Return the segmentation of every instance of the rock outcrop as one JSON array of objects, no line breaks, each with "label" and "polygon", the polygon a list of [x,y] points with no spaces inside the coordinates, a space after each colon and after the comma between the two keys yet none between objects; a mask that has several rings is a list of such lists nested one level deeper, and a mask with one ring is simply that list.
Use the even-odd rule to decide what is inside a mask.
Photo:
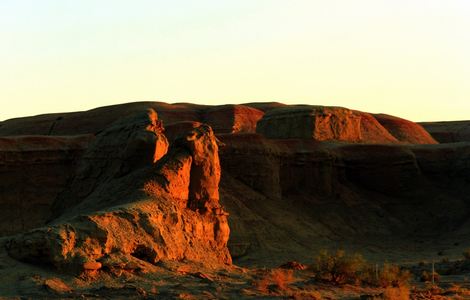
[{"label": "rock outcrop", "polygon": [[400,118],[384,114],[374,114],[375,119],[395,137],[399,141],[404,143],[415,144],[437,144],[436,140],[420,125],[416,123]]},{"label": "rock outcrop", "polygon": [[2,208],[0,212],[0,236],[17,233],[43,225],[51,215],[50,207],[59,193],[66,187],[82,154],[94,137],[90,135],[65,137],[35,136],[20,136],[0,137],[0,204]]},{"label": "rock outcrop", "polygon": [[446,122],[426,122],[420,123],[433,137],[435,139],[441,143],[469,142],[470,142],[470,121],[448,121]]},{"label": "rock outcrop", "polygon": [[[288,106],[276,103],[259,103],[219,107],[154,103],[150,105],[139,103],[98,109],[64,116],[39,144],[62,139],[73,140],[78,137],[51,137],[59,132],[92,133],[76,150],[51,143],[47,164],[61,166],[32,190],[21,194],[31,198],[40,186],[49,192],[43,196],[40,220],[9,233],[22,233],[9,238],[8,248],[10,255],[20,260],[39,264],[43,263],[67,270],[91,270],[134,267],[143,262],[152,263],[169,260],[188,260],[211,264],[230,263],[232,254],[238,264],[257,265],[276,265],[291,260],[308,260],[315,251],[322,248],[355,246],[367,256],[380,255],[399,259],[404,247],[434,251],[444,243],[452,245],[458,241],[462,247],[468,247],[470,204],[470,147],[468,143],[438,144],[418,125],[398,118],[333,107],[303,106]],[[23,179],[20,166],[29,154],[23,153],[22,138],[8,137],[6,145],[19,151],[8,154],[16,171],[2,173],[9,187],[21,185]],[[0,134],[42,131],[40,120],[51,122],[55,115],[0,122]],[[14,207],[15,193],[9,188],[1,195]],[[37,180],[45,167],[30,173]],[[147,107],[156,108],[159,114],[146,112]],[[207,122],[219,127],[213,131]],[[61,160],[71,154],[71,161]],[[30,160],[40,157],[38,151]],[[254,121],[262,115],[255,126]]]},{"label": "rock outcrop", "polygon": [[188,131],[174,142],[167,153],[168,143],[155,111],[151,110],[147,113],[139,113],[118,121],[98,135],[84,154],[69,187],[57,198],[53,209],[54,217],[48,225],[12,237],[8,244],[8,252],[12,257],[27,262],[51,265],[61,270],[82,271],[89,265],[108,267],[117,261],[139,259],[155,264],[161,260],[186,260],[202,262],[206,264],[231,264],[231,258],[227,248],[229,233],[227,215],[219,204],[218,186],[220,175],[217,142],[212,129],[207,125],[202,124]]},{"label": "rock outcrop", "polygon": [[368,114],[339,107],[330,107],[301,105],[275,109],[268,111],[258,123],[257,132],[269,138],[278,139],[312,139],[318,141],[334,141],[376,143],[397,143],[396,139],[376,121],[373,117]]},{"label": "rock outcrop", "polygon": [[183,103],[169,104],[161,102],[135,102],[101,107],[81,112],[59,113],[39,115],[37,116],[12,119],[0,122],[0,136],[15,135],[67,135],[90,134],[98,134],[119,120],[124,119],[148,109],[153,109],[159,113],[159,119],[166,124],[189,120],[199,120],[206,106],[193,104]]},{"label": "rock outcrop", "polygon": [[[221,161],[223,172],[221,184],[221,201],[230,213],[231,240],[228,245],[236,256],[236,262],[244,264],[260,263],[261,265],[279,263],[295,257],[308,260],[308,255],[317,249],[339,245],[347,248],[354,244],[363,253],[372,245],[385,245],[380,251],[390,257],[397,258],[403,245],[420,249],[420,241],[429,241],[429,237],[451,245],[456,241],[462,240],[461,232],[469,228],[464,222],[470,212],[468,205],[470,201],[470,147],[468,143],[434,145],[409,145],[405,144],[381,145],[318,143],[310,139],[271,140],[258,135],[221,136],[224,146],[221,151]],[[426,245],[430,249],[436,246]]]},{"label": "rock outcrop", "polygon": [[15,135],[62,135],[97,134],[104,130],[120,119],[124,119],[149,108],[159,112],[159,120],[163,121],[165,125],[187,121],[196,121],[205,123],[211,126],[216,133],[236,133],[255,132],[257,121],[263,116],[264,112],[249,105],[230,105],[208,106],[185,103],[168,104],[161,102],[136,102],[98,108],[82,112],[48,114],[31,117],[11,119],[0,123],[0,136]]},{"label": "rock outcrop", "polygon": [[211,125],[213,129],[217,134],[228,133],[252,133],[256,132],[256,128],[257,122],[264,116],[264,112],[255,108],[243,105],[224,105],[222,106],[216,106],[205,111],[205,115],[204,122]]},{"label": "rock outcrop", "polygon": [[336,141],[354,143],[377,144],[435,144],[437,143],[426,130],[419,125],[410,121],[387,115],[381,114],[371,114],[339,107],[330,107],[302,105],[270,108],[258,123],[257,132],[268,138],[275,139],[312,139],[316,141]]}]

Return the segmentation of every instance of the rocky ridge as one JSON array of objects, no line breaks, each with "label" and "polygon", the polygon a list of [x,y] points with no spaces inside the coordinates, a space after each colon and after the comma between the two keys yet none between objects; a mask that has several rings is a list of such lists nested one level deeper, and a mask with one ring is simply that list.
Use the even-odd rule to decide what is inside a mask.
[{"label": "rocky ridge", "polygon": [[210,127],[202,125],[188,132],[182,132],[167,154],[168,142],[154,110],[147,114],[137,114],[116,124],[98,135],[83,155],[68,188],[60,194],[52,207],[54,216],[49,224],[12,237],[7,244],[8,253],[16,259],[36,264],[46,264],[62,270],[80,272],[92,268],[117,268],[134,259],[142,260],[154,264],[162,260],[192,260],[214,265],[231,263],[231,258],[226,246],[229,234],[227,215],[219,204],[218,187],[220,172],[216,139]]},{"label": "rocky ridge", "polygon": [[[358,249],[372,259],[402,260],[439,251],[461,254],[462,248],[468,247],[470,205],[470,144],[465,142],[440,144],[421,125],[392,116],[372,114],[343,108],[315,106],[289,106],[277,103],[252,103],[214,107],[182,103],[141,102],[100,108],[84,112],[45,115],[0,122],[0,174],[5,183],[0,202],[11,209],[0,214],[7,221],[0,225],[0,235],[10,257],[35,265],[48,265],[68,274],[117,272],[142,269],[178,262],[190,261],[209,266],[237,264],[251,266],[274,266],[289,260],[307,260],[317,249],[337,247]],[[21,206],[16,205],[19,194],[22,198]]]},{"label": "rocky ridge", "polygon": [[470,121],[448,121],[446,122],[426,122],[420,123],[435,139],[441,143],[470,142]]}]

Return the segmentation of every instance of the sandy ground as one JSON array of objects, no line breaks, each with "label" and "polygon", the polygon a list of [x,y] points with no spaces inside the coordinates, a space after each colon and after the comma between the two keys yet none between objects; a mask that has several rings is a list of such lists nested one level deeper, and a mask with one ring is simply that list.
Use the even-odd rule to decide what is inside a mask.
[{"label": "sandy ground", "polygon": [[[280,279],[282,285],[278,285],[278,279],[268,276],[273,269],[239,267],[235,265],[209,269],[199,264],[187,262],[160,262],[155,265],[142,262],[139,268],[131,270],[106,270],[77,274],[64,273],[45,266],[40,267],[16,261],[1,251],[0,256],[0,299],[359,299],[364,295],[381,295],[384,291],[380,288],[349,285],[336,286],[315,281],[311,271],[292,271],[292,278]],[[444,288],[438,292],[444,295],[432,295],[429,291],[429,285],[414,279],[411,283],[412,299],[470,299],[470,293],[458,295],[448,291],[451,287],[470,288],[470,273],[441,277],[439,285]],[[430,264],[423,264],[422,269],[430,268]],[[408,257],[410,267],[413,254]],[[407,256],[403,253],[398,258],[403,259]],[[2,249],[6,239],[1,239]],[[377,249],[376,258],[380,257]],[[451,254],[451,250],[444,250]]]}]

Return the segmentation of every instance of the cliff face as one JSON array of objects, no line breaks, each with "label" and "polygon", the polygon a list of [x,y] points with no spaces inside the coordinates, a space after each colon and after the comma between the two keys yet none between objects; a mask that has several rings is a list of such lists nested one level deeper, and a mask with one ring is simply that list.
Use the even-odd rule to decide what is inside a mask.
[{"label": "cliff face", "polygon": [[210,125],[216,133],[225,133],[254,132],[258,121],[264,113],[262,111],[247,105],[234,105],[210,106],[183,103],[169,104],[161,102],[136,102],[131,103],[102,107],[86,111],[80,112],[48,114],[31,117],[11,119],[0,123],[0,136],[13,135],[61,135],[96,134],[104,130],[120,119],[124,119],[150,108],[158,112],[159,118],[165,125],[185,121],[196,121],[206,123]]},{"label": "cliff face", "polygon": [[[274,265],[287,260],[309,258],[319,248],[358,245],[364,250],[382,246],[380,253],[399,251],[403,244],[419,247],[419,241],[432,239],[465,240],[470,230],[467,219],[470,214],[470,147],[469,143],[439,144],[419,125],[396,117],[372,114],[341,108],[313,106],[288,106],[277,103],[253,103],[215,107],[186,104],[171,104],[148,102],[100,108],[85,112],[47,115],[11,120],[0,123],[0,134],[51,134],[46,136],[0,138],[0,165],[6,188],[1,191],[0,203],[10,207],[0,228],[2,235],[20,233],[9,238],[8,249],[11,256],[23,261],[50,265],[67,270],[80,270],[88,263],[99,262],[101,267],[112,268],[125,267],[128,262],[146,261],[153,264],[167,260],[188,260],[211,264],[231,264],[231,255],[241,264]],[[55,134],[70,134],[66,138]]]},{"label": "cliff face", "polygon": [[469,229],[465,223],[470,212],[470,144],[444,145],[375,145],[320,143],[307,140],[268,140],[258,135],[242,136],[225,136],[221,138],[225,145],[221,152],[222,176],[222,201],[230,213],[231,239],[229,245],[239,263],[263,262],[267,264],[297,257],[306,259],[317,248],[327,248],[338,244],[345,248],[355,245],[363,252],[373,245],[387,245],[380,253],[389,255],[405,244],[411,247],[418,247],[420,240],[460,241],[463,237],[459,234]]},{"label": "cliff face", "polygon": [[386,143],[435,144],[436,142],[421,125],[396,117],[380,114],[371,114],[339,107],[330,107],[306,105],[286,105],[279,103],[248,103],[241,105],[225,105],[213,106],[184,103],[169,104],[161,102],[137,102],[103,107],[81,112],[49,114],[31,117],[11,119],[0,123],[0,136],[23,135],[61,135],[98,134],[119,120],[127,118],[146,109],[151,108],[159,113],[159,118],[166,126],[187,121],[205,123],[211,126],[216,134],[259,133],[269,138],[306,138],[321,141],[326,141],[330,140],[359,143]]},{"label": "cliff face", "polygon": [[380,114],[374,115],[362,112],[339,107],[309,106],[311,105],[298,105],[269,109],[258,123],[257,132],[265,137],[275,139],[312,139],[318,141],[340,141],[352,143],[385,144],[437,144],[430,134],[419,125],[410,121],[388,115]]},{"label": "cliff face", "polygon": [[79,271],[94,263],[110,268],[125,267],[121,262],[134,259],[147,261],[154,264],[161,260],[186,260],[202,262],[209,265],[230,264],[231,258],[226,246],[230,232],[227,221],[227,215],[219,204],[218,189],[220,170],[216,140],[211,128],[205,124],[181,134],[170,147],[154,111],[139,113],[119,121],[96,136],[82,157],[68,187],[61,192],[52,207],[53,217],[48,225],[14,236],[9,240],[7,248],[10,255],[19,260],[34,263],[47,264],[63,270]]},{"label": "cliff face", "polygon": [[43,225],[51,214],[50,208],[57,195],[66,187],[79,159],[93,138],[90,134],[85,136],[62,137],[36,136],[0,137],[0,180],[1,184],[0,195],[0,203],[2,207],[0,211],[0,236],[16,233]]}]

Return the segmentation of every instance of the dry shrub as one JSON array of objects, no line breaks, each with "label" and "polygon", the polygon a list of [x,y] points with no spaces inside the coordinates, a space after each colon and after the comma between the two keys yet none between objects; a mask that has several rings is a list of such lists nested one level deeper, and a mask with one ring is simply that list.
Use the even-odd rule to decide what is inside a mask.
[{"label": "dry shrub", "polygon": [[[420,281],[425,282],[432,282],[432,272],[423,271],[420,277]],[[439,282],[440,280],[440,275],[436,272],[434,272],[434,282]]]},{"label": "dry shrub", "polygon": [[360,254],[347,255],[342,249],[331,254],[324,250],[316,257],[315,263],[312,267],[315,273],[315,279],[336,284],[365,284],[383,287],[393,287],[406,286],[411,278],[411,272],[402,269],[398,266],[386,263],[380,269],[377,274],[374,266],[366,261]]},{"label": "dry shrub", "polygon": [[367,270],[367,265],[365,260],[360,254],[346,255],[345,251],[339,250],[331,254],[327,250],[322,250],[316,258],[313,266],[312,267],[315,273],[315,279],[323,281],[330,282],[334,284],[340,284],[351,283],[356,284],[362,281],[361,275]]},{"label": "dry shrub", "polygon": [[383,266],[382,270],[379,271],[378,285],[385,287],[390,287],[388,286],[397,287],[407,286],[411,278],[411,274],[409,271],[401,269],[399,266],[387,263],[386,262]]},{"label": "dry shrub", "polygon": [[256,282],[255,281],[255,285],[258,290],[262,292],[268,292],[275,289],[283,291],[287,290],[289,285],[294,281],[293,270],[278,269],[274,269],[265,273],[261,278],[261,279]]},{"label": "dry shrub", "polygon": [[282,290],[285,290],[289,284],[290,284],[294,281],[293,270],[274,269],[271,273],[272,282],[274,283],[276,287]]},{"label": "dry shrub", "polygon": [[410,291],[408,287],[404,286],[392,287],[390,286],[384,289],[383,298],[386,300],[409,300],[410,298]]}]

